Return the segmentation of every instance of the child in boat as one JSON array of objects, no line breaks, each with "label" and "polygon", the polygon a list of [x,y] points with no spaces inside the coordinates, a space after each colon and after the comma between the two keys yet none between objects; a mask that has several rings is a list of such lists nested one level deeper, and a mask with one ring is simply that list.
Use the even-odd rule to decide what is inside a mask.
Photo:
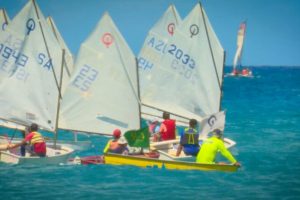
[{"label": "child in boat", "polygon": [[104,153],[110,152],[111,153],[124,154],[128,154],[127,142],[125,138],[123,137],[121,137],[121,133],[120,129],[115,129],[113,132],[113,139],[108,141],[108,142],[105,148],[104,149]]},{"label": "child in boat", "polygon": [[46,156],[46,144],[44,138],[38,131],[38,125],[34,123],[29,127],[29,130],[26,135],[26,136],[20,143],[14,144],[9,144],[7,147],[7,149],[12,149],[17,148],[17,147],[26,145],[27,143],[28,142],[30,146],[30,149],[29,149],[31,156],[35,156],[44,157]]}]

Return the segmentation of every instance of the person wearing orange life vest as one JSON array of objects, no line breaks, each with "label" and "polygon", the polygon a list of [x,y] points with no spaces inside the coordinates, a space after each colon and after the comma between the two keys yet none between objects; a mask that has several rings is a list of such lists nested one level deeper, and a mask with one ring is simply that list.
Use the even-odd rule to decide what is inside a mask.
[{"label": "person wearing orange life vest", "polygon": [[167,112],[163,112],[163,117],[164,121],[162,123],[160,127],[159,133],[160,133],[161,140],[163,141],[167,140],[171,140],[176,139],[176,121],[172,119],[170,119],[170,114]]},{"label": "person wearing orange life vest", "polygon": [[109,152],[112,153],[124,154],[128,154],[127,143],[126,139],[123,137],[121,137],[121,133],[120,129],[115,129],[113,132],[113,139],[108,141],[108,142],[105,147],[103,151],[105,153]]},{"label": "person wearing orange life vest", "polygon": [[7,147],[7,149],[12,149],[17,147],[27,145],[29,142],[30,148],[30,152],[32,156],[46,157],[46,145],[45,141],[43,137],[38,131],[38,125],[34,123],[29,127],[29,128],[27,133],[25,137],[20,143],[14,144],[9,144]]}]

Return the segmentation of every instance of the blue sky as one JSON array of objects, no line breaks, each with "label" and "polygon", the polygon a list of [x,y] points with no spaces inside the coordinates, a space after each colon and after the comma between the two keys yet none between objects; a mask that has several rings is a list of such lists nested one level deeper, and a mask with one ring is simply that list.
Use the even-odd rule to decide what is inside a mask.
[{"label": "blue sky", "polygon": [[[300,66],[300,0],[202,0],[201,2],[220,41],[226,52],[226,65],[232,65],[232,63],[236,48],[236,37],[238,27],[241,21],[247,19],[248,24],[242,62],[243,65],[258,66],[264,65],[271,66]],[[138,55],[148,31],[162,15],[170,4],[175,5],[182,18],[184,18],[195,5],[199,1],[195,0],[36,0],[42,11],[46,17],[50,15],[54,18],[56,24],[73,54],[76,54],[79,49],[80,45],[92,31],[104,12],[108,11],[134,53]],[[22,7],[26,4],[27,0],[0,0],[0,7],[6,9],[10,18],[13,18]]]}]

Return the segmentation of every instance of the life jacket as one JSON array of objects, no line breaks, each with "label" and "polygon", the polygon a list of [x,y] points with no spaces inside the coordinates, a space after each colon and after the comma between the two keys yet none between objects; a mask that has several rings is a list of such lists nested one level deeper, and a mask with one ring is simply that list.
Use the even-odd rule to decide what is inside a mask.
[{"label": "life jacket", "polygon": [[41,143],[45,142],[44,139],[41,134],[37,132],[32,132],[34,133],[33,136],[30,141],[30,144],[33,145],[37,143]]},{"label": "life jacket", "polygon": [[199,134],[198,134],[196,129],[189,128],[185,128],[184,130],[184,134],[182,135],[181,142],[182,145],[199,145],[199,139],[198,141]]},{"label": "life jacket", "polygon": [[161,136],[162,140],[171,140],[176,139],[175,134],[175,128],[176,128],[175,124],[175,120],[170,119],[166,119],[168,120],[165,120],[162,122],[166,127],[167,130],[165,132],[161,133]]},{"label": "life jacket", "polygon": [[112,140],[110,143],[109,149],[112,150],[118,149],[119,147],[118,141],[117,140],[115,141]]}]

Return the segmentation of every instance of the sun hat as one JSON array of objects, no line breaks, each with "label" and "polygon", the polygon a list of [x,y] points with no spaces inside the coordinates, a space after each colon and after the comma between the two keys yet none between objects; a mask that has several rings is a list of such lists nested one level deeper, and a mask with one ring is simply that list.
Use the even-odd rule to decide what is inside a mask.
[{"label": "sun hat", "polygon": [[113,132],[113,136],[116,138],[120,138],[121,134],[121,133],[120,129],[115,129]]},{"label": "sun hat", "polygon": [[123,137],[122,137],[118,140],[118,144],[127,144],[127,140]]}]

